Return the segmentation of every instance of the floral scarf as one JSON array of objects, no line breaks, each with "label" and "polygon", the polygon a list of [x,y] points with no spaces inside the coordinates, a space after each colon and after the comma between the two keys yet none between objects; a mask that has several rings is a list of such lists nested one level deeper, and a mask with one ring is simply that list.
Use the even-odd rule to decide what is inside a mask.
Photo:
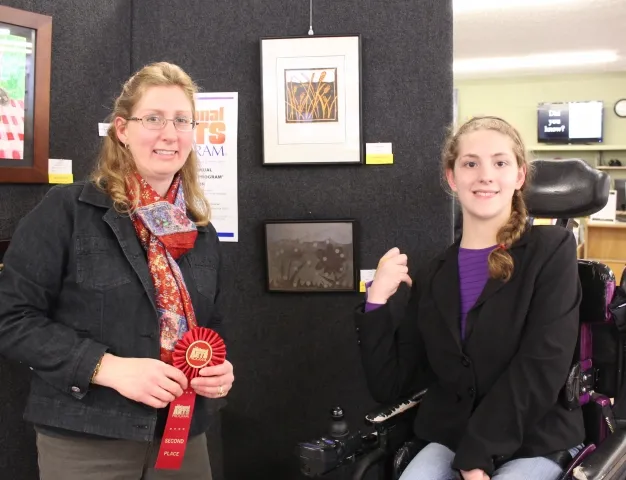
[{"label": "floral scarf", "polygon": [[[176,261],[182,255],[193,247],[197,236],[196,226],[187,216],[183,189],[179,173],[174,179],[165,197],[161,197],[139,174],[134,174],[140,186],[137,210],[131,216],[139,240],[146,251],[149,269],[156,293],[156,303],[160,327],[160,344],[161,360],[171,364],[175,344],[189,330],[196,327],[197,323],[190,297],[179,267]],[[131,201],[135,201],[133,189],[128,189],[128,195]]]}]

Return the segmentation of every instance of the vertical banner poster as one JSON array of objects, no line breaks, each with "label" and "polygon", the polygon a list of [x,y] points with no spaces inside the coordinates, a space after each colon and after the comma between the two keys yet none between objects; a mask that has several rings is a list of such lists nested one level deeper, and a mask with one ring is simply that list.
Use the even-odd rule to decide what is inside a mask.
[{"label": "vertical banner poster", "polygon": [[211,206],[211,222],[217,231],[220,241],[227,242],[238,242],[238,201],[237,178],[237,138],[238,116],[238,92],[229,93],[197,93],[196,98],[196,118],[197,124],[195,132],[196,151],[199,163],[199,181],[202,189]]}]

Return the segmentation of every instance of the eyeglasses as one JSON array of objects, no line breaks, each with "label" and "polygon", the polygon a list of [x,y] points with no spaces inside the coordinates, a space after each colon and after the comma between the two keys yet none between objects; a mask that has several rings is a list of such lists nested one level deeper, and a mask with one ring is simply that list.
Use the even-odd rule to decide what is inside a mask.
[{"label": "eyeglasses", "polygon": [[142,117],[131,117],[126,120],[129,121],[140,121],[145,129],[156,130],[163,129],[168,121],[172,121],[175,128],[180,131],[190,131],[194,129],[197,123],[197,122],[190,118],[186,117],[177,117],[173,119],[167,119],[160,115],[149,114]]}]

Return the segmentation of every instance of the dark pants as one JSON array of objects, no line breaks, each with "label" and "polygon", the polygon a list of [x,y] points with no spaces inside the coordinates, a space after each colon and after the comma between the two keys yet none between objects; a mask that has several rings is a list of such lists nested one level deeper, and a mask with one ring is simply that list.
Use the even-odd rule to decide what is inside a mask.
[{"label": "dark pants", "polygon": [[189,438],[181,468],[177,470],[154,470],[160,444],[122,440],[92,439],[50,436],[37,433],[38,460],[41,480],[197,480],[212,480],[211,470],[205,434]]}]

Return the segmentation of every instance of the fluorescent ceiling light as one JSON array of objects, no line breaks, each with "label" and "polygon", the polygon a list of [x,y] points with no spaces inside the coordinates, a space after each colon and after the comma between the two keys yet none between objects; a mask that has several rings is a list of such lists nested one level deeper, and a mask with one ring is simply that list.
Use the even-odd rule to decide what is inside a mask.
[{"label": "fluorescent ceiling light", "polygon": [[502,10],[500,9],[523,7],[527,8],[548,7],[558,4],[579,2],[581,0],[453,0],[453,12],[455,13],[473,12],[496,9]]},{"label": "fluorescent ceiling light", "polygon": [[558,52],[546,54],[539,54],[516,57],[503,57],[481,58],[458,60],[454,62],[453,71],[457,73],[492,72],[514,70],[544,68],[548,69],[556,67],[598,64],[614,62],[619,58],[616,52],[607,50],[592,51]]},{"label": "fluorescent ceiling light", "polygon": [[0,35],[10,35],[10,29],[6,28],[0,28]]}]

